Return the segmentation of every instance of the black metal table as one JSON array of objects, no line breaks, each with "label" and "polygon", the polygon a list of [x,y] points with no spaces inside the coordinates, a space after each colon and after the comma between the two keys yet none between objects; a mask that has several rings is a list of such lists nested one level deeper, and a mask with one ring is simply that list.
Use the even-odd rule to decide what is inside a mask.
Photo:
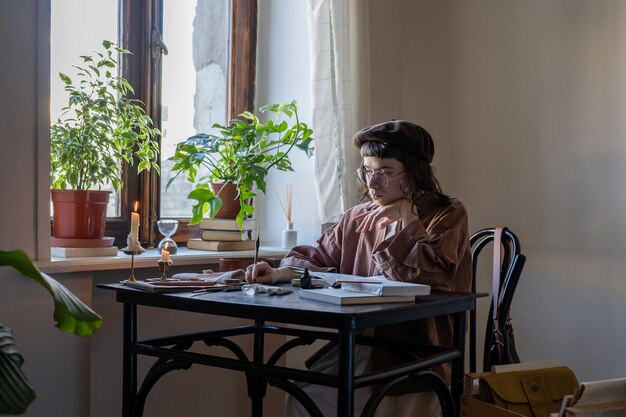
[{"label": "black metal table", "polygon": [[[339,306],[299,298],[297,288],[289,295],[271,296],[263,294],[247,295],[239,291],[207,293],[191,297],[191,293],[156,294],[133,289],[120,284],[100,284],[100,288],[115,290],[117,301],[124,304],[123,325],[123,417],[141,416],[148,393],[161,376],[175,369],[189,369],[193,363],[245,372],[252,405],[252,417],[262,417],[264,396],[268,384],[282,389],[296,397],[313,416],[322,415],[313,402],[293,381],[302,381],[334,387],[338,390],[337,417],[353,416],[354,388],[372,385],[377,386],[362,415],[372,415],[386,391],[399,382],[417,374],[432,377],[438,396],[444,403],[444,415],[458,415],[463,385],[466,312],[475,308],[476,294],[440,293],[417,297],[415,303],[376,304],[349,306]],[[137,337],[137,305],[148,306],[253,320],[253,324],[248,325],[139,341]],[[454,320],[454,347],[427,346],[428,355],[423,355],[425,347],[410,343],[386,341],[356,336],[361,329],[396,323],[451,313]],[[337,376],[329,375],[277,365],[278,360],[293,347],[309,344],[319,339],[337,342],[339,347],[339,371]],[[363,375],[354,375],[354,349],[356,344],[382,346],[412,354],[419,351],[420,355],[400,366]],[[188,351],[195,342],[225,347],[233,353],[234,358]],[[292,336],[264,361],[265,334],[276,334]],[[157,358],[137,391],[137,355],[144,355]],[[440,378],[428,370],[431,366],[452,361],[452,382],[449,390]],[[248,358],[243,349],[229,338],[242,335],[253,335],[253,359]],[[329,331],[277,326],[275,323],[312,326]]]}]

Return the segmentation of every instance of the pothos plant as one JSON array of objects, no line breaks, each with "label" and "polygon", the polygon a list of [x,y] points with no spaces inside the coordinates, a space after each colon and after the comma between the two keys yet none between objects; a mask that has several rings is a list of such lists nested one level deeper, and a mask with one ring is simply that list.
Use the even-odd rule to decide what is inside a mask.
[{"label": "pothos plant", "polygon": [[[233,183],[236,187],[241,208],[236,218],[240,228],[245,217],[253,215],[254,209],[249,200],[256,195],[256,190],[266,193],[266,177],[270,169],[275,168],[282,171],[294,171],[288,155],[294,148],[303,151],[309,157],[313,154],[312,140],[312,131],[306,123],[300,121],[295,100],[287,103],[265,105],[259,109],[270,117],[266,123],[262,122],[258,116],[248,111],[242,113],[225,125],[216,124],[212,125],[220,134],[197,134],[178,144],[174,155],[168,159],[174,162],[172,170],[175,174],[168,182],[168,187],[177,176],[183,173],[191,183],[195,183],[195,188],[189,193],[188,198],[196,201],[192,208],[191,225],[200,223],[206,214],[212,219],[222,206],[222,198],[211,190],[210,183]],[[198,177],[200,167],[205,167],[209,173]]]},{"label": "pothos plant", "polygon": [[[53,278],[37,269],[25,252],[19,250],[13,251],[0,251],[0,266],[9,266],[25,277],[34,280],[46,289],[53,296],[54,306],[54,319],[58,328],[63,331],[73,333],[79,336],[90,336],[100,328],[103,322],[102,318],[65,287]],[[36,396],[34,391],[21,369],[23,359],[16,347],[11,329],[0,323],[0,414],[23,414]]]},{"label": "pothos plant", "polygon": [[159,147],[158,142],[154,138],[161,133],[157,129],[152,127],[153,121],[144,111],[139,100],[127,97],[135,92],[126,79],[118,75],[117,54],[129,54],[129,51],[118,47],[113,43],[105,40],[102,44],[104,51],[80,57],[84,64],[74,67],[78,70],[74,80],[64,73],[59,74],[68,95],[68,103],[59,119],[51,125],[51,188],[88,190],[109,182],[116,191],[122,186],[122,180],[119,175],[121,162],[133,164],[134,156],[138,161],[138,172],[153,168],[159,172],[157,161]]}]

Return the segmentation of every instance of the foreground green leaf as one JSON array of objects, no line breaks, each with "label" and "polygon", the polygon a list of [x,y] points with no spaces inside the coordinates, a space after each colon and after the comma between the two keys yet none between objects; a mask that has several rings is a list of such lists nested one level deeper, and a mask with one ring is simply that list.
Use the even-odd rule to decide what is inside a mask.
[{"label": "foreground green leaf", "polygon": [[60,329],[67,332],[74,333],[79,336],[89,336],[99,329],[102,325],[103,319],[64,286],[53,278],[37,269],[29,258],[27,254],[19,249],[14,251],[0,251],[0,266],[11,266],[22,275],[35,281],[47,289],[53,298],[55,310],[54,311],[54,318],[57,323],[56,326]]},{"label": "foreground green leaf", "polygon": [[22,356],[17,351],[13,338],[11,330],[0,323],[0,414],[23,414],[36,397],[35,393],[21,369],[23,362]]},{"label": "foreground green leaf", "polygon": [[[54,302],[54,318],[59,329],[81,336],[89,336],[99,329],[103,322],[102,318],[65,287],[53,278],[37,269],[25,252],[18,250],[13,251],[0,251],[0,266],[10,266],[22,275],[35,281],[44,287],[52,295]],[[0,323],[0,414],[21,414],[25,412],[30,404],[35,398],[35,393],[21,369],[23,360],[16,347],[11,330]]]}]

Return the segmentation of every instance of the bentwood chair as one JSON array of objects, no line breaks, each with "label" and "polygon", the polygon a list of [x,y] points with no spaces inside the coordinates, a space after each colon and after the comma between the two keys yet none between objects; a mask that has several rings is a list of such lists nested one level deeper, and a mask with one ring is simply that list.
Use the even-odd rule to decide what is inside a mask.
[{"label": "bentwood chair", "polygon": [[[527,257],[521,253],[521,247],[518,237],[507,228],[503,228],[501,240],[502,252],[502,263],[499,280],[499,293],[497,304],[499,310],[497,328],[494,324],[493,317],[494,304],[492,300],[486,324],[483,352],[483,372],[489,371],[492,365],[498,365],[494,361],[494,352],[497,348],[497,343],[500,343],[496,333],[504,334],[511,326],[509,313],[514,293]],[[472,264],[472,292],[476,292],[477,268],[479,256],[488,243],[493,242],[495,228],[487,228],[477,231],[470,239]],[[476,372],[476,310],[471,310],[470,315],[470,337],[469,346],[470,372]],[[514,347],[506,359],[502,359],[507,363],[520,363]],[[482,257],[486,260],[492,261],[492,256],[487,255]]]}]

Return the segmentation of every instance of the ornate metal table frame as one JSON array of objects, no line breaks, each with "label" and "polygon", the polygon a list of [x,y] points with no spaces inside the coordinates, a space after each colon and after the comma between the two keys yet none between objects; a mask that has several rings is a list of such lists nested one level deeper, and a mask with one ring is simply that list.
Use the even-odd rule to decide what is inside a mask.
[{"label": "ornate metal table frame", "polygon": [[[132,289],[119,284],[102,284],[100,288],[116,290],[116,300],[124,304],[123,321],[123,417],[142,416],[147,395],[158,380],[172,370],[189,369],[194,363],[245,372],[249,397],[252,403],[251,416],[261,417],[263,413],[263,401],[268,383],[293,395],[314,417],[323,416],[316,405],[293,381],[302,381],[338,388],[337,416],[353,416],[354,389],[369,385],[378,385],[362,413],[363,417],[371,416],[386,392],[404,380],[418,376],[429,380],[439,397],[443,410],[443,416],[458,416],[463,385],[466,312],[475,308],[476,294],[457,294],[443,293],[417,297],[415,303],[339,306],[301,299],[294,293],[282,296],[246,295],[241,292],[209,293],[191,297],[190,293],[154,294]],[[253,320],[254,324],[195,333],[177,335],[142,341],[137,340],[137,305],[141,305]],[[452,348],[386,341],[356,336],[358,331],[366,328],[435,316],[450,313],[454,318],[455,339]],[[280,366],[276,363],[290,349],[311,343],[319,339],[333,341],[339,345],[339,372],[336,376]],[[364,375],[354,375],[354,349],[356,344],[386,347],[411,355],[412,359],[400,366]],[[196,342],[225,347],[233,353],[234,358],[187,351]],[[143,355],[157,358],[137,391],[137,355]],[[264,361],[265,334],[277,334],[291,336]],[[452,361],[452,380],[450,389],[439,376],[429,370],[432,366]],[[251,335],[253,339],[253,353],[251,361],[242,348],[229,338],[242,335]],[[267,322],[312,326],[333,331],[324,331],[268,325]]]}]

